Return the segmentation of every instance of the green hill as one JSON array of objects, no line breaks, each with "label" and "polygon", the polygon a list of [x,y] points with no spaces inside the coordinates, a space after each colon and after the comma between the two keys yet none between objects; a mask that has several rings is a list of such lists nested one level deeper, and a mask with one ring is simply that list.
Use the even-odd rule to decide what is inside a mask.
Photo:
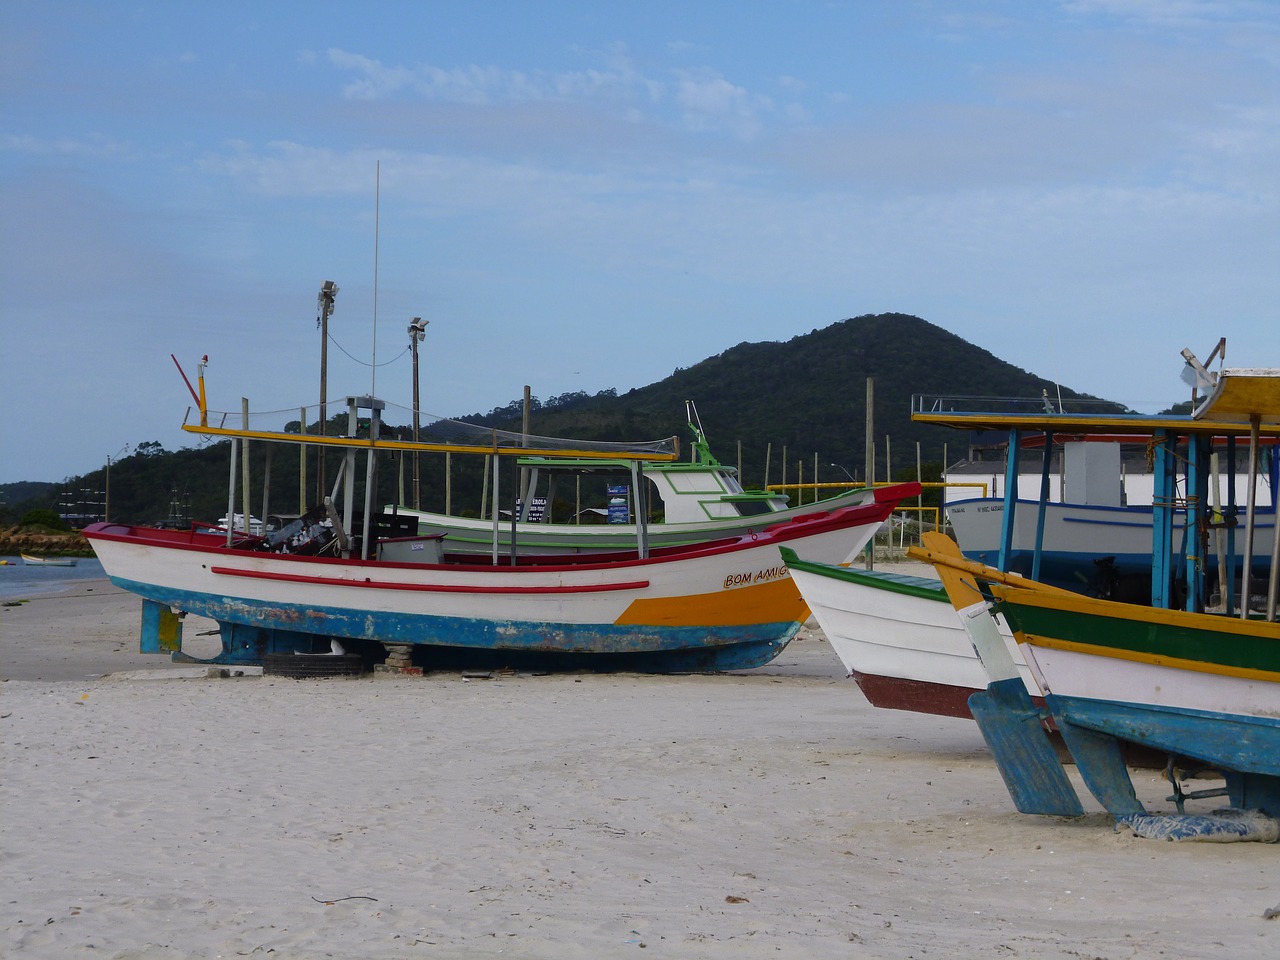
[{"label": "green hill", "polygon": [[[763,484],[766,452],[771,452],[770,483],[780,482],[782,449],[786,447],[790,480],[795,477],[794,462],[805,460],[807,478],[817,453],[821,479],[840,479],[832,462],[859,474],[865,461],[866,379],[874,377],[874,431],[877,448],[877,479],[884,479],[885,436],[889,436],[895,471],[915,464],[917,441],[926,460],[941,461],[944,443],[955,452],[965,439],[950,430],[913,425],[910,415],[913,394],[1036,398],[1044,391],[1072,400],[1086,397],[1002,361],[993,354],[919,318],[901,314],[879,314],[846,320],[784,342],[743,343],[658,382],[617,396],[582,398],[536,411],[533,432],[548,435],[638,439],[668,435],[683,422],[684,400],[693,400],[718,458],[735,464],[740,441],[745,483]],[[502,422],[515,423],[512,409]]]},{"label": "green hill", "polygon": [[[860,477],[865,457],[866,383],[874,377],[874,430],[877,452],[877,479],[885,479],[885,440],[888,436],[895,474],[914,477],[918,443],[928,479],[939,475],[945,445],[951,460],[963,454],[965,438],[949,430],[914,425],[910,417],[913,394],[1037,398],[1045,391],[1068,400],[1086,397],[1002,361],[997,356],[915,316],[880,314],[848,319],[783,342],[743,343],[674,373],[664,380],[623,393],[566,394],[532,402],[531,433],[585,439],[638,440],[677,435],[688,453],[685,400],[693,400],[714,453],[723,462],[741,466],[743,485],[756,488],[768,483],[782,483],[785,452],[787,481],[812,479],[816,458],[819,481],[843,481],[846,470]],[[212,520],[226,513],[228,442],[171,452],[143,443],[134,455],[112,464],[110,518],[151,523],[175,514]],[[297,452],[279,448],[272,463],[272,511],[296,513],[299,496]],[[475,513],[481,499],[482,473],[477,458],[455,458],[453,465],[453,512]],[[444,457],[423,455],[423,507],[444,509]],[[523,401],[518,398],[506,406],[454,419],[519,430]],[[390,455],[379,466],[379,500],[396,501],[399,466]],[[266,444],[251,445],[255,514],[259,511]],[[55,506],[66,497],[61,485],[42,495],[43,503],[8,501],[11,514],[35,506]],[[74,490],[103,490],[102,469],[69,482]],[[331,455],[328,477],[334,477],[338,459]]]}]

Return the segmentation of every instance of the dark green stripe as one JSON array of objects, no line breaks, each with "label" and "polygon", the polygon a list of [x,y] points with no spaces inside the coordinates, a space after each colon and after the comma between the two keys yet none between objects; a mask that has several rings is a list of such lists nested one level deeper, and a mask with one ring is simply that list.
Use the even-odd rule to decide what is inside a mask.
[{"label": "dark green stripe", "polygon": [[784,563],[790,568],[837,580],[854,583],[903,595],[907,595],[944,603],[949,603],[945,590],[938,580],[888,572],[861,570],[829,564],[801,560],[790,548],[780,547]]},{"label": "dark green stripe", "polygon": [[1280,637],[1232,634],[1189,624],[1153,623],[1073,610],[1059,610],[1016,603],[1012,592],[998,605],[1014,630],[1024,634],[1156,656],[1170,657],[1227,667],[1280,673]]}]

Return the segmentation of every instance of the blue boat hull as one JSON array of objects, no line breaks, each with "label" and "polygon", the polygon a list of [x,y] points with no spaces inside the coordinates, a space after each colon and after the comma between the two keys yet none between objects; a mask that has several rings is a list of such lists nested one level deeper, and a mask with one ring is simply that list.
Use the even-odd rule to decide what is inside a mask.
[{"label": "blue boat hull", "polygon": [[[385,657],[385,644],[413,644],[415,665],[435,667],[510,665],[530,669],[553,665],[560,669],[647,672],[697,672],[748,669],[771,662],[799,630],[801,623],[770,623],[713,627],[512,622],[480,617],[468,618],[274,602],[183,591],[112,577],[113,584],[144,597],[141,652],[173,653],[178,661],[226,665],[260,665],[267,654],[328,651],[331,638],[338,639],[353,652],[364,651],[372,663]],[[211,619],[219,623],[223,650],[215,657],[200,660],[181,653],[180,627],[174,628],[170,607]]]},{"label": "blue boat hull", "polygon": [[1099,801],[1115,816],[1124,818],[1143,811],[1135,798],[1116,741],[1137,744],[1197,763],[1224,775],[1231,806],[1243,809],[1255,809],[1280,818],[1280,718],[1273,718],[1159,708],[1155,706],[1049,695],[1044,700],[1074,757],[1083,778]]}]

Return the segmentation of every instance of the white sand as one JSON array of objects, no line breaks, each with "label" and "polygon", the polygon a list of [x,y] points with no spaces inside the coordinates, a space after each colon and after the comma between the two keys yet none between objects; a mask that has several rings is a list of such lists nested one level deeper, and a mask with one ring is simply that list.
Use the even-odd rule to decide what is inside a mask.
[{"label": "white sand", "polygon": [[[871,709],[822,639],[808,633],[768,669],[719,676],[535,676],[466,680],[460,675],[299,682],[258,677],[216,680],[152,657],[156,670],[91,679],[11,680],[0,684],[0,954],[7,957],[616,957],[780,957],[1272,958],[1280,956],[1280,922],[1263,915],[1280,904],[1280,846],[1259,844],[1172,844],[1117,834],[1094,802],[1081,822],[1017,815],[971,722]],[[43,656],[84,677],[114,658],[135,668],[137,606],[107,589],[46,606],[0,610],[0,675],[28,670],[18,649],[38,643]],[[1137,784],[1144,801],[1160,806],[1166,791],[1153,772]]]}]

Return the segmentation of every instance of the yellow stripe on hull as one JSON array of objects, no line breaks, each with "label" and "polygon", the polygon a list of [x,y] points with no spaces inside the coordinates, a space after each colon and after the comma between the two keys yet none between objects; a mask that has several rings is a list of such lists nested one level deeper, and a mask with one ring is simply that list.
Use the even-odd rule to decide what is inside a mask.
[{"label": "yellow stripe on hull", "polygon": [[782,622],[805,622],[809,616],[809,610],[790,576],[785,573],[779,578],[737,587],[727,587],[719,591],[697,595],[635,600],[614,623],[620,625],[654,625],[684,627],[753,625]]}]

